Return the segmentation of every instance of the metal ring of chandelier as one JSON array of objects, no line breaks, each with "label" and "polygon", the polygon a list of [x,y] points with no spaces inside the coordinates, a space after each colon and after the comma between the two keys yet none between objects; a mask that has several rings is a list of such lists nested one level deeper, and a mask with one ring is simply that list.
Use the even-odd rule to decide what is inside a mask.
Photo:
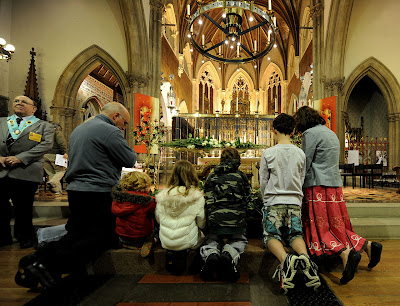
[{"label": "metal ring of chandelier", "polygon": [[[204,56],[220,62],[241,64],[255,60],[264,56],[270,52],[276,41],[276,35],[278,28],[273,20],[273,12],[271,11],[266,12],[253,4],[246,1],[224,1],[218,0],[199,7],[193,15],[187,15],[189,26],[191,43],[198,52]],[[268,44],[264,44],[263,48],[260,48],[260,52],[252,52],[242,44],[237,44],[248,56],[246,57],[226,58],[225,59],[221,53],[214,51],[219,47],[224,45],[228,41],[240,41],[240,37],[254,30],[264,26],[268,26],[268,30],[272,28],[271,34],[271,38],[268,42]],[[215,26],[225,34],[225,39],[218,43],[207,48],[206,49],[204,41],[200,45],[196,40],[196,35],[193,34],[193,26],[195,22],[200,16],[203,16],[213,23]],[[215,9],[224,9],[222,10],[240,9],[252,12],[260,17],[261,22],[243,31],[241,29],[242,18],[239,14],[228,12],[223,20],[223,27],[219,24],[206,13]]]}]

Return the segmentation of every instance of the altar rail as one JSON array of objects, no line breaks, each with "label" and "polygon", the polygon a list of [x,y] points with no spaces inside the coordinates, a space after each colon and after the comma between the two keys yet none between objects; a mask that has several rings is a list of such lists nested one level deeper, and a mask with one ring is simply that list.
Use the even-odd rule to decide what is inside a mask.
[{"label": "altar rail", "polygon": [[251,142],[255,144],[269,146],[273,145],[273,141],[272,122],[275,117],[274,115],[248,115],[238,114],[234,115],[226,114],[190,114],[181,114],[173,118],[173,139],[183,139],[188,138],[189,134],[192,134],[192,137],[212,137],[220,141],[224,140],[228,141],[240,138],[241,142]]}]

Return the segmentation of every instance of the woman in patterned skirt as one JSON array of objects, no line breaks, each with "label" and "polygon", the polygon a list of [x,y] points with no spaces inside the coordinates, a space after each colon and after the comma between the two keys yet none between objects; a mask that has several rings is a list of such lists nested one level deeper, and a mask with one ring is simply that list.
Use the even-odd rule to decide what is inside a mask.
[{"label": "woman in patterned skirt", "polygon": [[361,258],[362,251],[366,251],[370,260],[368,267],[373,269],[381,259],[382,246],[380,243],[368,241],[355,233],[350,221],[342,191],[342,182],[339,170],[339,163],[340,143],[335,133],[325,126],[325,121],[317,111],[307,106],[303,106],[294,115],[297,130],[303,133],[302,147],[306,156],[306,175],[303,187],[304,195],[302,209],[303,228],[306,242],[312,257],[319,259],[338,254],[342,260],[344,269],[340,283],[347,284],[353,277]]}]

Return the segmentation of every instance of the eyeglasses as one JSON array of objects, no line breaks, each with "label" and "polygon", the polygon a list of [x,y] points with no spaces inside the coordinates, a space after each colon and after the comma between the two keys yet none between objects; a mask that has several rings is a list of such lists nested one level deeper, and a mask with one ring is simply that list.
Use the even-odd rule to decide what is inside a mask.
[{"label": "eyeglasses", "polygon": [[35,104],[31,104],[27,102],[22,100],[17,100],[17,99],[12,102],[15,104],[19,104],[28,105],[35,106]]}]

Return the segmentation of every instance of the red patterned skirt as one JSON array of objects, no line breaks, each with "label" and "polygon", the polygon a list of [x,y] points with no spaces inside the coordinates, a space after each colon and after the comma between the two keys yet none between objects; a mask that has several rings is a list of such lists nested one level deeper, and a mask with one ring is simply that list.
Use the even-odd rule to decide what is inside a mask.
[{"label": "red patterned skirt", "polygon": [[351,224],[344,199],[343,193],[341,187],[334,187],[315,186],[304,189],[304,195],[302,209],[302,215],[303,229],[305,237],[305,241],[313,257],[327,256],[340,254],[344,249],[348,248],[360,252],[366,247],[367,241],[355,233]]}]

